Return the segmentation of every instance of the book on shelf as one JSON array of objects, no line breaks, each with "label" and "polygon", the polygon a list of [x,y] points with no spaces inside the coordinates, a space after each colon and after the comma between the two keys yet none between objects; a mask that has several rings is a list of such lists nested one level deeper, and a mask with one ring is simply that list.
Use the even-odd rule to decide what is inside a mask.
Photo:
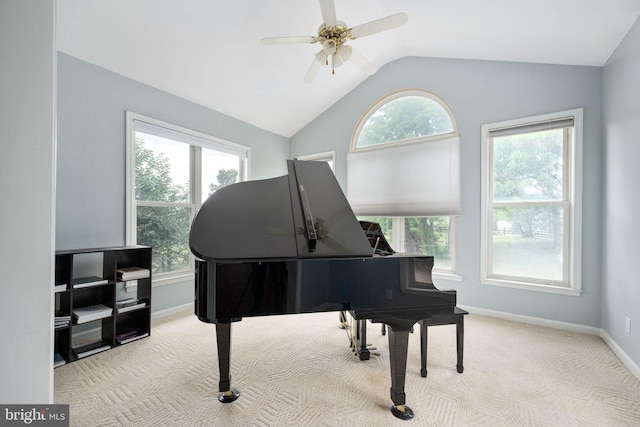
[{"label": "book on shelf", "polygon": [[124,344],[149,336],[149,332],[144,332],[139,329],[135,328],[130,328],[123,331],[115,337],[118,344]]},{"label": "book on shelf", "polygon": [[54,286],[54,291],[55,293],[62,292],[67,290],[67,284],[65,283],[61,284],[58,284]]},{"label": "book on shelf", "polygon": [[115,307],[117,313],[122,313],[146,307],[146,302],[134,298],[130,298],[124,300],[116,301]]},{"label": "book on shelf", "polygon": [[55,351],[54,354],[54,368],[56,368],[65,364],[66,364],[66,360],[62,357],[58,351]]},{"label": "book on shelf", "polygon": [[78,358],[86,357],[111,348],[112,346],[103,341],[98,341],[92,343],[81,346],[73,349],[76,354]]},{"label": "book on shelf", "polygon": [[61,329],[69,326],[71,321],[71,317],[70,315],[68,316],[55,316],[54,321],[54,325],[55,329]]},{"label": "book on shelf", "polygon": [[113,309],[103,304],[96,304],[90,306],[78,308],[73,310],[73,317],[76,319],[76,323],[79,324],[111,316],[113,313]]},{"label": "book on shelf", "polygon": [[134,304],[138,302],[138,299],[132,297],[116,301],[116,306],[122,306]]},{"label": "book on shelf", "polygon": [[133,266],[135,267],[125,267],[117,269],[117,276],[119,280],[124,281],[134,280],[146,278],[150,276],[150,272],[149,269]]},{"label": "book on shelf", "polygon": [[56,310],[54,317],[54,323],[55,329],[59,329],[64,328],[69,326],[71,321],[71,315],[69,314],[65,314],[59,310]]},{"label": "book on shelf", "polygon": [[87,287],[101,285],[109,283],[108,279],[103,278],[98,276],[87,276],[89,277],[73,278],[73,288],[77,289]]}]

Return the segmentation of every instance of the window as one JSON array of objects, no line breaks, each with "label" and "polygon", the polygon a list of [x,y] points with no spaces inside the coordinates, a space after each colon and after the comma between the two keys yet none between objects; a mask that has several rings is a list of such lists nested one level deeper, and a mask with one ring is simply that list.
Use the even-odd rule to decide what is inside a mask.
[{"label": "window", "polygon": [[453,273],[455,269],[455,254],[453,245],[455,233],[455,216],[407,217],[397,216],[393,217],[365,216],[359,216],[359,219],[379,223],[385,237],[396,252],[417,255],[434,255],[434,271],[442,273]]},{"label": "window", "polygon": [[517,120],[482,125],[482,263],[481,267],[482,283],[575,295],[580,293],[581,246],[582,110],[578,109]]},{"label": "window", "polygon": [[357,128],[355,142],[351,149],[360,149],[424,137],[446,134],[452,134],[454,130],[452,115],[447,106],[438,98],[429,92],[417,91],[403,91],[387,96],[373,106]]},{"label": "window", "polygon": [[193,273],[193,258],[189,246],[189,229],[194,216],[206,198],[219,188],[245,179],[248,148],[136,114],[127,112],[127,243],[152,246],[154,279],[167,279]]},{"label": "window", "polygon": [[347,187],[348,199],[359,218],[380,223],[386,238],[396,251],[405,253],[433,255],[435,259],[434,273],[455,274],[455,219],[460,210],[459,175],[459,140],[453,115],[444,101],[434,94],[423,90],[403,90],[386,96],[373,105],[360,120],[353,134],[350,151],[347,157]]}]

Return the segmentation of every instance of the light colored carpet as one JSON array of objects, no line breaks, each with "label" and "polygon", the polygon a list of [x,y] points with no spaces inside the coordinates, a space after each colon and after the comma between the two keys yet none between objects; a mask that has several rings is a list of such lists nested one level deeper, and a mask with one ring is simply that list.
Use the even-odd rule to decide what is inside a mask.
[{"label": "light colored carpet", "polygon": [[247,318],[232,326],[232,385],[241,392],[240,398],[229,405],[217,402],[218,374],[214,325],[201,323],[191,312],[173,315],[154,323],[150,337],[55,369],[55,403],[69,403],[71,426],[391,426],[640,426],[640,383],[623,365],[599,337],[528,325],[470,314],[465,318],[465,372],[459,375],[455,368],[455,327],[451,325],[429,327],[428,378],[420,377],[419,333],[411,334],[406,382],[407,404],[416,413],[412,421],[397,420],[390,412],[388,350],[387,337],[380,336],[380,325],[368,325],[369,342],[378,348],[381,355],[363,363],[351,352],[345,332],[338,328],[338,313],[331,313]]}]

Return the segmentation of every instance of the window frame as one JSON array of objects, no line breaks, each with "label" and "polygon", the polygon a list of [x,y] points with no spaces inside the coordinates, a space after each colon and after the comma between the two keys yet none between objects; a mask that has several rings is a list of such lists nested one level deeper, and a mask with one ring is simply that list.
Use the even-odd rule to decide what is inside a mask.
[{"label": "window frame", "polygon": [[[481,125],[481,270],[480,284],[575,296],[579,296],[582,291],[581,272],[582,226],[583,108],[574,109]],[[566,118],[573,118],[573,131],[568,133],[566,125],[563,128],[563,196],[561,200],[551,201],[492,201],[493,167],[493,144],[490,132],[499,130],[523,128],[544,123],[559,121]],[[543,280],[539,278],[501,275],[493,275],[490,268],[493,264],[492,241],[491,236],[493,232],[493,210],[497,207],[517,207],[558,206],[564,210],[563,229],[563,273],[563,281]],[[526,129],[520,134],[526,134]]]},{"label": "window frame", "polygon": [[[126,232],[126,244],[131,245],[137,244],[137,209],[142,206],[190,208],[190,224],[202,205],[202,148],[237,155],[240,159],[238,181],[247,181],[251,149],[249,147],[146,116],[130,111],[126,111],[126,218],[125,222]],[[136,129],[136,122],[140,122],[142,127],[151,126],[157,129],[165,137],[189,145],[189,174],[190,178],[189,193],[189,202],[174,202],[140,201],[135,199],[135,178],[136,174],[135,149],[135,133],[141,129]],[[161,273],[155,273],[153,279],[153,286],[165,285],[194,279],[195,272],[195,257],[189,251],[189,267],[185,269]]]},{"label": "window frame", "polygon": [[[350,152],[373,150],[394,145],[412,144],[418,142],[424,142],[458,135],[456,120],[451,109],[444,100],[434,93],[423,89],[415,88],[409,89],[403,89],[392,92],[380,98],[365,111],[358,121],[356,126],[353,131],[349,148]],[[439,104],[447,113],[452,123],[453,128],[452,132],[442,133],[412,138],[386,142],[364,147],[357,147],[358,137],[371,116],[377,112],[381,107],[397,99],[415,96],[427,98]]]},{"label": "window frame", "polygon": [[[452,111],[448,104],[440,97],[434,93],[424,89],[416,88],[408,88],[392,92],[380,98],[365,111],[359,119],[353,131],[350,143],[349,152],[367,151],[405,145],[439,140],[456,136],[458,135],[458,126]],[[451,121],[453,129],[451,132],[439,133],[425,136],[386,142],[364,147],[357,147],[358,138],[369,118],[383,106],[395,100],[405,97],[415,97],[417,96],[427,98],[441,106],[447,113]],[[457,274],[457,220],[458,214],[449,215],[450,238],[449,245],[451,253],[451,268],[445,268],[433,267],[433,277],[461,282],[463,277]],[[399,252],[403,252],[405,245],[405,218],[411,218],[408,216],[391,216],[393,232],[389,244]],[[362,215],[368,217],[375,215]]]}]

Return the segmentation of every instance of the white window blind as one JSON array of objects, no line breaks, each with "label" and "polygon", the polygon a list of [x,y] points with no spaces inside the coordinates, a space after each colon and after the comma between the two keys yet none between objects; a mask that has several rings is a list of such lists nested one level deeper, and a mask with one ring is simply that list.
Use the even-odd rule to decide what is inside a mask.
[{"label": "white window blind", "polygon": [[560,118],[555,118],[538,122],[531,123],[527,123],[515,126],[493,129],[489,130],[488,136],[492,138],[524,134],[555,129],[559,129],[567,127],[574,127],[574,117],[562,117]]},{"label": "white window blind", "polygon": [[158,125],[150,122],[146,122],[142,120],[134,119],[133,124],[135,131],[144,133],[172,140],[180,141],[195,146],[209,148],[217,151],[242,157],[247,157],[249,148],[227,141],[218,140],[211,136],[200,134],[194,131],[189,130],[181,131],[179,127],[172,125],[174,129],[170,129],[164,125]]},{"label": "white window blind", "polygon": [[460,176],[459,153],[459,136],[456,136],[408,144],[403,144],[374,149],[347,153],[347,197],[356,215],[396,216],[432,216],[455,215],[460,214]]}]

